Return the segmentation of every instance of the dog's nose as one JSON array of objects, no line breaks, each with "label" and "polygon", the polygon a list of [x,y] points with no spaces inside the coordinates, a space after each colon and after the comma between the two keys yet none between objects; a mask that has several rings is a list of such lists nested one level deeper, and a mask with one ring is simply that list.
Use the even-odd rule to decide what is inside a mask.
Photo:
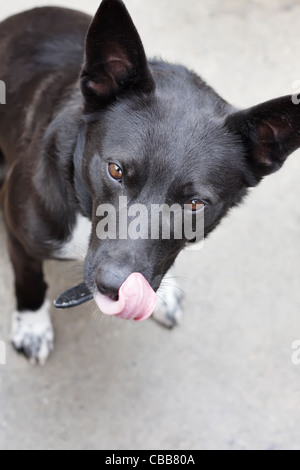
[{"label": "dog's nose", "polygon": [[97,274],[96,280],[96,284],[99,292],[112,300],[117,301],[119,297],[119,291],[122,285],[126,280],[131,273],[129,272],[124,272],[120,269],[114,268],[116,269],[111,269],[104,267],[100,267]]},{"label": "dog's nose", "polygon": [[117,301],[118,299],[119,289],[121,286],[120,287],[116,287],[116,285],[108,284],[105,280],[101,279],[98,279],[98,276],[96,282],[99,292],[112,300]]}]

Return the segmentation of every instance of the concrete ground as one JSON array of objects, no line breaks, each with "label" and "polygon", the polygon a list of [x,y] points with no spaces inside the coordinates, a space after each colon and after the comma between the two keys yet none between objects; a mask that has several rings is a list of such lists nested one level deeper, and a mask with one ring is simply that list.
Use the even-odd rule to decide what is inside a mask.
[{"label": "concrete ground", "polygon": [[[1,307],[0,340],[7,342],[7,365],[0,368],[0,449],[300,449],[300,400],[300,367],[292,364],[292,343],[300,338],[300,153],[296,152],[289,160],[282,171],[264,181],[250,196],[241,208],[234,210],[208,241],[201,252],[185,253],[178,262],[176,270],[187,296],[185,317],[182,326],[171,332],[161,328],[151,321],[140,324],[105,319],[84,308],[68,312],[52,311],[57,333],[56,350],[46,368],[33,368],[14,353],[8,343],[11,312],[14,307],[11,269],[8,261],[3,223],[0,217],[0,291]],[[274,97],[291,93],[293,80],[300,79],[299,51],[300,47],[300,6],[298,0],[153,0],[149,1],[127,0],[127,4],[142,35],[148,55],[160,55],[171,61],[179,61],[195,69],[227,99],[239,106],[249,106]],[[1,0],[0,17],[37,5],[58,4],[77,7],[92,13],[98,6],[97,0],[17,0],[8,3]],[[51,262],[46,265],[47,278],[51,286],[50,295],[54,297],[73,283],[80,268],[71,264],[56,264]]]}]

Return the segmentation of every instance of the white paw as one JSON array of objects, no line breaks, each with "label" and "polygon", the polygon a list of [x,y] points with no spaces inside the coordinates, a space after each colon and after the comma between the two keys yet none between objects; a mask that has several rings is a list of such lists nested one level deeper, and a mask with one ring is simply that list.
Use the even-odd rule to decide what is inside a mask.
[{"label": "white paw", "polygon": [[183,316],[183,312],[182,305],[184,299],[184,295],[177,284],[173,279],[165,279],[157,293],[158,298],[158,302],[154,313],[152,317],[155,321],[164,326],[168,328],[172,328],[180,324]]},{"label": "white paw", "polygon": [[16,312],[13,314],[12,331],[12,342],[17,351],[25,355],[33,365],[37,364],[44,365],[49,357],[53,349],[54,341],[54,332],[50,315],[50,303],[47,299],[42,307],[36,312]]}]

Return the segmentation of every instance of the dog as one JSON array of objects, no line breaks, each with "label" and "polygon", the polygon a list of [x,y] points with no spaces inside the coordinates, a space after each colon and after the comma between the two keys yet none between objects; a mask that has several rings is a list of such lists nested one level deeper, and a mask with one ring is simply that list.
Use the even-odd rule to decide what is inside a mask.
[{"label": "dog", "polygon": [[[47,259],[71,259],[79,248],[85,246],[84,282],[61,296],[56,303],[56,307],[72,307],[93,298],[104,313],[128,319],[143,320],[153,314],[161,322],[173,327],[181,313],[181,297],[174,285],[162,291],[157,304],[156,293],[179,253],[194,240],[183,237],[123,239],[118,232],[116,237],[99,238],[97,229],[99,217],[98,206],[109,204],[118,209],[120,197],[127,198],[127,211],[136,203],[148,208],[154,204],[179,205],[183,213],[189,212],[194,220],[200,212],[204,214],[204,235],[208,236],[232,207],[241,203],[250,187],[254,187],[266,176],[280,169],[289,155],[300,147],[300,107],[295,105],[290,95],[243,110],[237,109],[223,99],[195,73],[180,65],[172,65],[159,60],[147,60],[140,37],[122,0],[103,0],[94,18],[76,11],[60,8],[39,8],[13,16],[0,24],[0,78],[6,85],[6,104],[0,106],[0,160],[2,180],[1,201],[7,233],[9,255],[14,269],[17,306],[13,315],[12,340],[14,347],[34,363],[45,364],[53,348],[54,336],[43,273],[43,261]],[[121,217],[121,211],[116,208],[116,217]]]}]

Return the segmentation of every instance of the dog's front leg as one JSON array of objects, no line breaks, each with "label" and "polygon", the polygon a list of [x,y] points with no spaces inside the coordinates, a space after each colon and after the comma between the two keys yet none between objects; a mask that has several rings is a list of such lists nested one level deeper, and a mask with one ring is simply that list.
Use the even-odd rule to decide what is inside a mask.
[{"label": "dog's front leg", "polygon": [[168,273],[163,280],[159,289],[157,293],[158,301],[157,306],[154,313],[152,317],[155,321],[161,325],[171,329],[180,323],[183,315],[182,303],[183,305],[184,296],[183,292],[172,275]]},{"label": "dog's front leg", "polygon": [[15,277],[15,284],[17,303],[17,311],[13,313],[12,332],[12,342],[16,350],[24,355],[34,364],[44,364],[48,358],[53,348],[54,334],[50,314],[50,302],[45,297],[47,286],[44,281],[42,266],[42,262],[33,258],[28,255],[23,247],[15,237],[9,234],[8,241],[8,245],[10,257],[13,265]]}]

